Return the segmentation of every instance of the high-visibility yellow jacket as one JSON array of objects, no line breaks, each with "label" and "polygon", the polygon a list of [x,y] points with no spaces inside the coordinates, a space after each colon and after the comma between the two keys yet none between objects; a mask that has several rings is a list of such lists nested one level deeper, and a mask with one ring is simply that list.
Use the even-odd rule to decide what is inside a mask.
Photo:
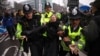
[{"label": "high-visibility yellow jacket", "polygon": [[16,33],[15,34],[18,40],[19,39],[21,38],[22,28],[22,27],[20,23],[18,23],[16,29]]},{"label": "high-visibility yellow jacket", "polygon": [[[77,46],[81,51],[85,45],[85,38],[81,32],[82,28],[80,26],[77,32],[71,32],[71,27],[69,26],[67,27],[68,31],[68,35],[71,40],[71,44],[76,44],[77,42]],[[69,51],[70,50],[68,46],[67,47],[62,39],[61,43],[61,47],[62,46],[64,51]],[[74,41],[74,39],[77,37],[75,36],[79,36],[80,37],[78,41]]]},{"label": "high-visibility yellow jacket", "polygon": [[41,19],[41,25],[45,23],[48,23],[50,21],[50,17],[54,14],[51,12],[47,13],[46,11],[45,13],[40,15],[42,16]]}]

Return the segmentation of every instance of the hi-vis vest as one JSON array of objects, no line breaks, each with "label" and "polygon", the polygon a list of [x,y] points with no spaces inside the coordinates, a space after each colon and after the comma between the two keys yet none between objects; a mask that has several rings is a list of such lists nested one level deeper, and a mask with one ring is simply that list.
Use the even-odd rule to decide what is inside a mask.
[{"label": "hi-vis vest", "polygon": [[[54,14],[51,12],[47,13],[46,11],[45,13],[40,15],[42,16],[41,19],[41,25],[48,23],[50,21],[50,17]],[[47,36],[47,32],[46,32],[42,35],[46,37]],[[47,17],[44,16],[48,15],[47,16]]]},{"label": "hi-vis vest", "polygon": [[[45,13],[40,16],[42,16],[41,19],[41,25],[45,24],[43,23],[48,23],[50,21],[50,17],[54,14],[51,12],[47,13],[46,11]],[[45,17],[47,14],[47,18]]]},{"label": "hi-vis vest", "polygon": [[61,13],[57,12],[56,15],[58,19],[61,19]]},{"label": "hi-vis vest", "polygon": [[[71,32],[71,28],[72,27],[68,26],[68,33],[69,37],[71,40],[71,44],[76,44],[77,42],[77,46],[81,51],[85,45],[85,39],[83,35],[81,33],[82,28],[80,26],[77,32]],[[70,50],[68,46],[67,47],[62,39],[61,43],[61,47],[62,46],[64,51],[69,51]],[[78,41],[74,41],[74,40],[76,36],[80,36],[79,40]]]},{"label": "hi-vis vest", "polygon": [[19,39],[21,38],[22,28],[22,27],[20,23],[18,23],[16,29],[16,33],[15,34],[18,40]]}]

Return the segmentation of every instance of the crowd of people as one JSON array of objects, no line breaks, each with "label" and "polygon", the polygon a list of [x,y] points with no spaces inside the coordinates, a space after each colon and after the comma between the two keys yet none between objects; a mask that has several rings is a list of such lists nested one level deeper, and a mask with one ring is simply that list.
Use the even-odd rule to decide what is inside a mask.
[{"label": "crowd of people", "polygon": [[[4,12],[4,16],[0,17],[0,18],[2,21],[2,25],[6,28],[11,39],[12,40],[16,39],[19,40],[21,46],[23,46],[23,53],[24,51],[27,55],[29,52],[29,50],[30,48],[31,56],[66,56],[68,53],[71,56],[82,56],[79,53],[80,51],[87,55],[88,56],[100,56],[99,51],[100,53],[100,44],[99,46],[100,40],[100,30],[99,32],[100,24],[99,26],[100,20],[100,10],[99,12],[100,6],[100,1],[98,0],[96,0],[90,4],[91,6],[91,8],[89,10],[81,12],[80,11],[78,7],[73,7],[69,13],[65,12],[61,13],[51,11],[51,7],[50,3],[45,4],[45,12],[43,13],[36,12],[35,9],[34,11],[30,5],[31,4],[25,4],[24,3],[22,11],[20,8],[17,12],[9,12],[9,10],[5,10]],[[20,47],[19,48],[20,50]]]}]

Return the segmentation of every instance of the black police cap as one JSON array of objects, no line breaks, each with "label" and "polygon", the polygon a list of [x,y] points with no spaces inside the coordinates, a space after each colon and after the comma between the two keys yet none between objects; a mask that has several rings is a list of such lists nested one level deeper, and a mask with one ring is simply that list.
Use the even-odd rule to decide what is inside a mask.
[{"label": "black police cap", "polygon": [[25,13],[29,13],[33,11],[32,7],[28,4],[24,4],[23,7],[23,12]]},{"label": "black police cap", "polygon": [[79,9],[74,8],[70,14],[69,13],[69,17],[71,20],[80,19],[81,19],[81,13],[77,10]]},{"label": "black police cap", "polygon": [[51,6],[49,2],[45,3],[45,8],[51,8]]}]

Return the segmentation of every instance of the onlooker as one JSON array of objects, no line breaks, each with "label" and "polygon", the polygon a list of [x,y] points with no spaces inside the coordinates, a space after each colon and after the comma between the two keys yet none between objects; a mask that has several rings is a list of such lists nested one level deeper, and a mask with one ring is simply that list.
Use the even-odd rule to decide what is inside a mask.
[{"label": "onlooker", "polygon": [[17,22],[18,23],[24,15],[23,11],[22,11],[20,8],[16,14],[16,18]]},{"label": "onlooker", "polygon": [[84,29],[84,34],[85,34],[88,46],[87,50],[88,48],[88,56],[100,56],[100,44],[99,46],[100,40],[100,0],[97,0],[91,3],[92,8],[91,6],[91,12],[93,16],[91,21],[89,23]]},{"label": "onlooker", "polygon": [[13,40],[14,39],[15,31],[14,22],[13,18],[12,18],[10,13],[9,10],[6,10],[4,14],[3,21],[3,25],[7,30],[11,39]]}]

